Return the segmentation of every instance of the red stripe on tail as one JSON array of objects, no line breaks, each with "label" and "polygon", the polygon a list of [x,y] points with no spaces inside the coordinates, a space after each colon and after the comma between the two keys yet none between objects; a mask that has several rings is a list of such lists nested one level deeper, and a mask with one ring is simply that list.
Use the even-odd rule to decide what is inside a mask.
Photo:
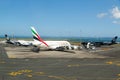
[{"label": "red stripe on tail", "polygon": [[41,39],[40,36],[36,34],[38,39],[40,40],[38,41],[40,41],[46,45],[48,48],[48,44]]}]

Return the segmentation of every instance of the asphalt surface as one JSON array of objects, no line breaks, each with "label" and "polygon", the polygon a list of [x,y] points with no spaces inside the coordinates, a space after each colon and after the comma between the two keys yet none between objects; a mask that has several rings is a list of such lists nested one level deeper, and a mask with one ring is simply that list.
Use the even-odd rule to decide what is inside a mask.
[{"label": "asphalt surface", "polygon": [[[95,59],[87,58],[80,59],[74,58],[30,58],[18,59],[16,58],[12,59],[8,58],[8,57],[4,48],[5,47],[0,46],[0,80],[120,80],[120,59],[119,55],[120,53],[120,49],[113,50],[108,52],[99,53],[99,54],[104,55],[105,55],[109,56],[109,52],[110,53],[110,57],[112,57],[112,58],[93,58]],[[114,54],[114,57],[111,56]]]}]

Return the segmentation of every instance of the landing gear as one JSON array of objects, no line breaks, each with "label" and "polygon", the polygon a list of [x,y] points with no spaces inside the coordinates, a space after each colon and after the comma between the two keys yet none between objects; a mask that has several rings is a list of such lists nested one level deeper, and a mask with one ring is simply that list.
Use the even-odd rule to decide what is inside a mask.
[{"label": "landing gear", "polygon": [[40,50],[40,48],[36,46],[35,45],[32,49],[32,51],[38,53]]}]

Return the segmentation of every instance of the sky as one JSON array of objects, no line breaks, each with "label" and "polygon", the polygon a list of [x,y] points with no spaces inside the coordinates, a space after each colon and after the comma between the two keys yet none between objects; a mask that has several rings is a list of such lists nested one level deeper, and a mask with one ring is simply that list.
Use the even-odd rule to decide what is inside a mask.
[{"label": "sky", "polygon": [[34,26],[40,35],[41,36],[48,36],[67,37],[65,36],[74,37],[107,37],[120,36],[120,0],[0,0],[0,35],[9,34],[7,35],[24,36],[31,36],[32,34],[30,28],[32,26]]}]

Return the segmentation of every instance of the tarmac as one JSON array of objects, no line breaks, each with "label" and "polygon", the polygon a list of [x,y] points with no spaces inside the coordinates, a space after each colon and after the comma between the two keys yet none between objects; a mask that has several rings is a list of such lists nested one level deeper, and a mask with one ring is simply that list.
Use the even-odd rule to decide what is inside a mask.
[{"label": "tarmac", "polygon": [[90,50],[84,51],[80,50],[80,51],[61,52],[55,51],[41,51],[38,53],[31,52],[30,48],[26,47],[10,47],[12,46],[5,47],[1,45],[0,46],[0,80],[120,80],[120,46],[113,46],[109,48],[104,47],[106,48],[99,49],[95,51],[88,51]]},{"label": "tarmac", "polygon": [[37,53],[30,50],[33,48],[29,47],[5,47],[5,50],[8,52],[6,52],[8,56],[8,58],[104,58],[107,56],[104,56],[96,54],[92,54],[88,52],[80,50],[74,50],[60,51],[56,51],[46,50],[42,50],[39,52]]}]

